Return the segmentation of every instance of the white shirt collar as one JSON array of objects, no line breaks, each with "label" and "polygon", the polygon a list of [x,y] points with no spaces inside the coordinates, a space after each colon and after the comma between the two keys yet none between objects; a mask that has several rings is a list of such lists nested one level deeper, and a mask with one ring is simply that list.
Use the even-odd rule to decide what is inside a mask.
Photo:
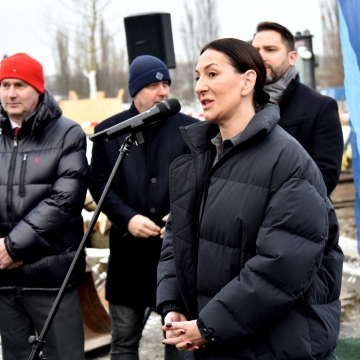
[{"label": "white shirt collar", "polygon": [[17,127],[21,128],[21,126],[20,126],[13,121],[9,118],[12,129],[16,128]]}]

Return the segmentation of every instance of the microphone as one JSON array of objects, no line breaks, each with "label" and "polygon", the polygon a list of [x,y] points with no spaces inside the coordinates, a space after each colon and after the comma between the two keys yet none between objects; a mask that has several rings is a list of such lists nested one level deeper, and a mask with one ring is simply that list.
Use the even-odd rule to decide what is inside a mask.
[{"label": "microphone", "polygon": [[145,126],[168,118],[176,114],[180,111],[181,107],[180,102],[176,99],[169,99],[160,102],[150,109],[129,119],[111,127],[93,135],[88,138],[94,142],[104,139],[108,141],[112,140],[125,134],[130,132],[134,133],[138,132],[141,128]]}]

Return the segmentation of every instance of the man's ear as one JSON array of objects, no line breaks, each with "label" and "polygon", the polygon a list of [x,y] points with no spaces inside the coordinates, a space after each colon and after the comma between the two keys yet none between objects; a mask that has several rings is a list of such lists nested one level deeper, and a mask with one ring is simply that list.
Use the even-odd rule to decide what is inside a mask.
[{"label": "man's ear", "polygon": [[295,51],[290,51],[288,55],[289,56],[289,60],[290,66],[294,66],[297,60],[298,56],[298,55],[297,51],[293,50]]}]

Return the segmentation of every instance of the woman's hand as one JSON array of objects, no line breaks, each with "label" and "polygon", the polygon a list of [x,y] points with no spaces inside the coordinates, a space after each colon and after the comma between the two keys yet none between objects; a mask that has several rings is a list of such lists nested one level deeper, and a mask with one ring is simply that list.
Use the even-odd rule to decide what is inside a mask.
[{"label": "woman's hand", "polygon": [[165,324],[162,328],[162,330],[166,332],[166,336],[167,338],[176,337],[184,333],[186,332],[182,329],[178,329],[174,331],[172,331],[171,327],[167,326],[167,325],[172,323],[173,322],[186,322],[187,318],[182,313],[174,311],[172,311],[168,313],[164,319],[164,324]]},{"label": "woman's hand", "polygon": [[196,320],[190,321],[179,321],[167,322],[166,320],[168,316],[165,319],[165,324],[161,329],[166,332],[167,339],[163,340],[163,344],[171,345],[175,345],[178,350],[189,351],[193,351],[200,348],[200,347],[204,347],[207,342],[201,335],[198,329],[197,325]]}]

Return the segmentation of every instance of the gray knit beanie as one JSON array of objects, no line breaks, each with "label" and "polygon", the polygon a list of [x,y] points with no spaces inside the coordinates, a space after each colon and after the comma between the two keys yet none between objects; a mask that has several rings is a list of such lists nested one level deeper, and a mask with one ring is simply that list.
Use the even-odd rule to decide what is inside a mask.
[{"label": "gray knit beanie", "polygon": [[143,88],[148,85],[155,82],[162,81],[168,81],[171,85],[171,80],[169,71],[167,67],[164,62],[157,58],[153,56],[147,55],[142,55],[135,58],[132,62],[129,69],[129,78],[128,85],[130,96],[133,97]]}]

